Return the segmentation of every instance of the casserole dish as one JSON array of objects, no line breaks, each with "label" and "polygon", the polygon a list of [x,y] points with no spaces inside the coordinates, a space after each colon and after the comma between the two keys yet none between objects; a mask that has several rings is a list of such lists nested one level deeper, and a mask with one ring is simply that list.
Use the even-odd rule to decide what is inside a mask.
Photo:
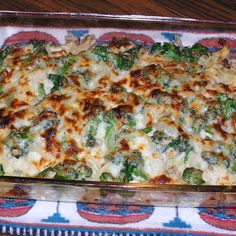
[{"label": "casserole dish", "polygon": [[[2,37],[0,41],[2,45],[9,45],[15,43],[23,43],[33,39],[42,39],[56,43],[62,43],[67,33],[70,33],[79,37],[89,33],[95,34],[99,42],[103,42],[114,36],[125,36],[147,44],[156,41],[163,42],[167,40],[172,41],[175,34],[178,34],[184,45],[191,45],[196,42],[201,42],[215,51],[218,47],[216,43],[217,38],[223,38],[231,44],[231,57],[235,56],[233,48],[236,37],[234,23],[228,23],[227,28],[223,22],[203,21],[199,21],[188,19],[175,19],[154,17],[134,16],[117,16],[90,14],[62,13],[31,13],[9,12],[2,12],[1,17],[1,25]],[[13,197],[30,198],[50,200],[77,201],[96,202],[119,204],[134,204],[171,206],[175,205],[184,206],[215,206],[218,204],[229,206],[234,203],[235,186],[201,186],[147,184],[106,183],[87,181],[56,180],[16,177],[1,177],[2,192],[2,196]]]}]

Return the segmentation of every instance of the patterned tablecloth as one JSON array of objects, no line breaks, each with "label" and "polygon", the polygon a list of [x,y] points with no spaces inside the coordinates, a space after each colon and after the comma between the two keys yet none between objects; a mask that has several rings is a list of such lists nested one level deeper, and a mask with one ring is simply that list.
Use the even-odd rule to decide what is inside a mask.
[{"label": "patterned tablecloth", "polygon": [[236,235],[236,209],[216,208],[183,208],[163,207],[141,206],[103,205],[95,204],[59,202],[52,202],[31,200],[5,199],[0,199],[0,233],[5,233],[15,235],[73,235],[100,236],[117,235],[121,236],[170,235]]},{"label": "patterned tablecloth", "polygon": [[[103,205],[79,203],[53,202],[30,200],[4,199],[0,199],[0,233],[4,233],[16,235],[89,235],[95,236],[110,235],[183,235],[187,233],[191,235],[236,235],[236,209],[214,208],[184,208],[125,206]],[[43,39],[57,43],[59,42],[63,43],[66,34],[71,33],[79,37],[89,33],[94,33],[97,37],[99,42],[107,41],[114,36],[120,37],[127,36],[134,40],[145,41],[146,44],[151,44],[155,41],[172,41],[174,37],[174,32],[146,31],[141,31],[135,30],[131,32],[115,29],[62,29],[28,28],[14,27],[1,27],[1,32],[0,45],[5,45],[18,42],[25,42],[31,39]],[[184,45],[190,45],[196,42],[200,42],[212,50],[216,50],[220,46],[218,43],[218,38],[224,38],[230,45],[232,49],[232,57],[236,57],[236,34],[231,33],[205,32],[200,33],[188,32],[177,32],[182,40]]]}]

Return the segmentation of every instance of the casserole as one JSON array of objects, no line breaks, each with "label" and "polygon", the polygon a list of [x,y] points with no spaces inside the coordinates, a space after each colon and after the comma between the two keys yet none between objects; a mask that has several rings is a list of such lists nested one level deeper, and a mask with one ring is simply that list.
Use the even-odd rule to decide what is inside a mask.
[{"label": "casserole", "polygon": [[[183,43],[186,45],[185,39],[194,35],[199,40],[203,40],[203,35],[207,33],[212,37],[222,37],[227,39],[229,34],[231,38],[235,37],[233,30],[234,23],[229,24],[227,29],[223,28],[223,23],[206,22],[189,20],[183,20],[163,19],[152,17],[144,17],[140,16],[132,17],[123,16],[118,17],[77,14],[33,14],[26,13],[20,14],[21,18],[17,24],[21,31],[8,38],[3,40],[5,44],[9,44],[23,38],[28,36],[32,39],[32,33],[36,38],[36,35],[42,36],[42,31],[46,32],[46,36],[52,40],[58,40],[47,33],[54,31],[60,35],[66,32],[71,32],[75,34],[83,34],[87,32],[86,30],[100,34],[100,41],[106,40],[110,31],[113,31],[112,35],[120,34],[132,36],[139,40],[152,41],[153,36],[157,41],[164,41],[173,36],[173,32],[180,35],[184,33],[189,37],[183,38]],[[109,203],[112,192],[119,190],[118,195],[115,192],[116,197],[112,196],[112,200],[115,204],[126,200],[125,204],[136,204],[143,198],[141,204],[157,204],[149,191],[152,188],[154,196],[160,190],[163,196],[158,200],[164,204],[176,205],[176,199],[182,203],[179,204],[185,206],[187,200],[192,194],[197,197],[197,194],[191,192],[190,189],[193,188],[203,191],[213,186],[196,186],[170,185],[146,184],[134,184],[102,183],[96,183],[97,186],[103,187],[102,194],[105,198],[104,201]],[[54,189],[69,188],[70,184],[80,185],[84,187],[75,190],[81,190],[85,188],[94,189],[82,197],[89,201],[94,201],[94,197],[99,190],[93,187],[94,182],[81,182],[61,181],[32,179],[16,177],[1,177],[6,181],[10,179],[22,180],[26,187],[28,181],[48,183],[43,187],[53,185],[49,196],[55,196],[55,201],[57,197],[61,200],[69,200],[72,198],[63,196],[62,192]],[[19,13],[6,13],[2,17],[2,25],[7,24],[12,26],[3,26],[2,31],[8,32],[10,28],[11,33],[18,29],[10,24],[12,24]],[[33,195],[36,189],[31,186],[27,191],[27,187],[22,189],[21,183],[18,184],[15,190],[9,192],[19,192],[27,194],[30,193],[30,197],[36,198]],[[172,194],[173,188],[177,188],[181,192],[183,188],[187,191],[185,199],[182,193]],[[197,204],[202,203],[208,200],[212,203],[212,199],[207,199],[198,196],[199,202],[192,201],[191,204]],[[235,188],[218,186],[214,189],[224,188],[228,191]],[[18,153],[15,149],[13,154],[18,157]],[[115,29],[108,28],[113,24],[115,25]],[[37,191],[39,191],[43,186],[38,185]],[[67,191],[72,197],[73,190]],[[50,200],[45,193],[43,197]],[[151,35],[152,37],[145,37],[145,34]],[[126,33],[132,29],[132,33]],[[210,30],[218,30],[217,33]],[[194,32],[186,32],[191,29]],[[126,188],[125,192],[120,190]],[[80,196],[77,191],[76,195]],[[218,198],[213,201],[217,202]],[[167,188],[166,192],[163,188]],[[125,31],[122,34],[121,30]],[[206,197],[209,193],[204,195]],[[133,22],[135,22],[135,28]]]}]

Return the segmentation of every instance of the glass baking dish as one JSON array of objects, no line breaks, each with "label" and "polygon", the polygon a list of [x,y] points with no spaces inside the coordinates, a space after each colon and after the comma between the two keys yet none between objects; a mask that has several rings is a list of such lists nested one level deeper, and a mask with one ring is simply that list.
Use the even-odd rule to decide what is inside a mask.
[{"label": "glass baking dish", "polygon": [[[62,43],[66,34],[71,33],[77,36],[82,36],[89,33],[95,34],[99,41],[107,40],[113,36],[126,36],[147,43],[151,43],[155,41],[171,41],[176,33],[181,37],[184,45],[189,45],[200,41],[212,50],[216,50],[216,42],[218,38],[223,38],[231,42],[232,50],[232,57],[235,57],[236,51],[236,23],[232,22],[206,21],[201,20],[133,15],[109,15],[80,13],[20,12],[1,11],[0,14],[0,26],[1,30],[0,45],[19,42],[23,42],[32,38],[49,40]],[[0,197],[3,197],[57,201],[65,201],[74,202],[79,201],[93,203],[149,205],[164,206],[199,207],[199,206],[216,207],[231,207],[236,205],[236,186],[180,185],[154,184],[112,183],[85,181],[68,181],[48,179],[13,177],[4,176],[0,178]]]}]

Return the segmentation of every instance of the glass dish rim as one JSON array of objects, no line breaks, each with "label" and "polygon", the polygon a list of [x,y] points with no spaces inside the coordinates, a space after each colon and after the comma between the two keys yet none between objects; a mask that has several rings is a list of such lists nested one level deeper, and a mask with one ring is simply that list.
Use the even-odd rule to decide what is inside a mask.
[{"label": "glass dish rim", "polygon": [[182,192],[189,193],[193,192],[218,193],[218,192],[225,193],[229,193],[236,194],[236,185],[199,185],[177,184],[166,184],[144,183],[132,183],[110,182],[93,181],[75,180],[60,180],[45,178],[24,177],[8,176],[0,176],[0,184],[3,183],[24,184],[29,185],[33,184],[36,185],[52,186],[57,187],[77,187],[94,188],[99,189],[97,188],[102,188],[111,190],[123,190],[134,191],[139,190],[146,191],[169,192]]},{"label": "glass dish rim", "polygon": [[12,16],[19,17],[19,16],[26,17],[34,16],[35,17],[56,18],[60,18],[64,17],[71,18],[99,20],[106,20],[110,19],[112,20],[139,21],[153,22],[178,23],[201,23],[208,24],[206,23],[219,24],[236,25],[236,20],[234,21],[213,20],[209,19],[200,19],[184,17],[168,17],[164,16],[133,14],[129,15],[125,14],[108,14],[98,13],[76,12],[67,12],[45,11],[25,11],[5,10],[0,10],[0,17],[8,17]]},{"label": "glass dish rim", "polygon": [[[109,188],[110,190],[114,189],[129,190],[159,191],[166,192],[184,192],[188,193],[193,192],[198,192],[215,193],[219,192],[236,194],[236,185],[198,185],[176,184],[164,184],[142,183],[123,183],[111,182],[89,181],[64,180],[60,180],[41,178],[16,177],[14,176],[0,176],[0,184],[3,183],[26,184],[27,185],[34,184],[38,184],[46,186],[68,187],[72,186],[76,187],[101,188]],[[207,20],[190,18],[172,17],[159,16],[149,15],[123,15],[103,14],[97,13],[75,12],[65,12],[43,11],[16,11],[0,10],[0,19],[6,17],[21,17],[50,18],[50,19],[57,18],[62,19],[66,18],[70,19],[93,20],[105,20],[134,21],[156,23],[160,22],[163,23],[195,24],[199,23],[204,24],[212,24],[216,26],[223,25],[227,28],[227,26],[236,26],[236,21]]]}]

